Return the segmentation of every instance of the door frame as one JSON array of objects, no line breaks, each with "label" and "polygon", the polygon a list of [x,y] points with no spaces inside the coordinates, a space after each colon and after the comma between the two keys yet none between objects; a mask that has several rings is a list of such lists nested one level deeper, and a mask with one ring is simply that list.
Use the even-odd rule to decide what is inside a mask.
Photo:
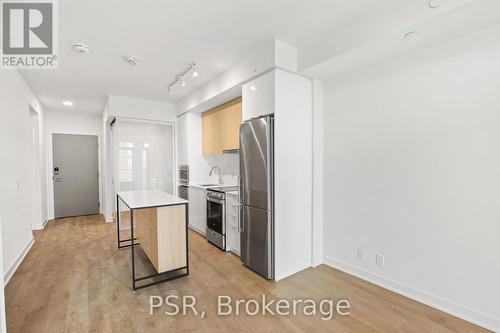
[{"label": "door frame", "polygon": [[99,174],[98,178],[99,196],[99,214],[102,214],[103,210],[102,177],[102,166],[101,162],[102,152],[102,134],[94,132],[70,131],[55,131],[48,130],[46,139],[47,155],[47,206],[49,219],[54,219],[55,201],[54,195],[53,172],[53,134],[74,135],[80,135],[97,136],[98,142],[97,156],[98,162],[98,170]]},{"label": "door frame", "polygon": [[30,147],[32,167],[32,177],[31,181],[33,190],[32,213],[32,220],[31,224],[32,230],[42,230],[46,222],[46,216],[44,216],[44,208],[45,210],[43,199],[43,188],[45,185],[43,184],[44,172],[42,169],[43,160],[42,156],[43,148],[41,143],[42,139],[41,117],[39,112],[30,103],[28,112],[29,118],[29,126],[31,139],[30,142]]}]

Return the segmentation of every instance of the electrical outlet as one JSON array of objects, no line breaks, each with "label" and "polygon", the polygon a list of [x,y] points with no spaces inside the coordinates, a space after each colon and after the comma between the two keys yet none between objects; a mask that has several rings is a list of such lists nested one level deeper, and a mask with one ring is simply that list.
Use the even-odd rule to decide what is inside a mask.
[{"label": "electrical outlet", "polygon": [[384,265],[384,256],[380,254],[377,253],[376,256],[376,265],[383,267]]},{"label": "electrical outlet", "polygon": [[365,253],[364,249],[358,248],[357,253],[357,255],[358,259],[364,261],[365,259]]}]

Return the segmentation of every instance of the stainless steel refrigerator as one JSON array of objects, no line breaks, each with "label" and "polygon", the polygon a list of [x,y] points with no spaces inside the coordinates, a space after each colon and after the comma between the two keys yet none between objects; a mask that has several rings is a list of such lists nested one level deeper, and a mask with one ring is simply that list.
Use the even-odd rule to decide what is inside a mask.
[{"label": "stainless steel refrigerator", "polygon": [[274,145],[273,141],[274,133],[274,119],[273,115],[269,115],[243,122],[240,128],[240,186],[239,190],[240,202],[240,226],[241,248],[241,261],[249,268],[268,279],[274,279],[274,217],[273,213],[274,199],[274,162]]}]

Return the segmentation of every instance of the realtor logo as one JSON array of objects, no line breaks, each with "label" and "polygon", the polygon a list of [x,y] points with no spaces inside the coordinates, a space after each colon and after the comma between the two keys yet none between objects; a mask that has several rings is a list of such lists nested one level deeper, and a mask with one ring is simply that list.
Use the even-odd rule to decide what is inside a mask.
[{"label": "realtor logo", "polygon": [[2,55],[1,64],[3,68],[57,68],[57,57],[55,53],[56,29],[55,5],[54,1],[49,0],[41,1],[33,0],[29,2],[15,1],[2,1]]}]

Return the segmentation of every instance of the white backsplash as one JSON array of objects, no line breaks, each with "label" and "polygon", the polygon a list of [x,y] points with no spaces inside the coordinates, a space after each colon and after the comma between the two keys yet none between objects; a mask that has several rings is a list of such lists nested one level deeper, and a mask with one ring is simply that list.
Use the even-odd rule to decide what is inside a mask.
[{"label": "white backsplash", "polygon": [[[209,164],[210,168],[216,166],[220,168],[222,173],[223,183],[229,185],[238,185],[239,167],[239,153],[234,153],[232,154],[227,154],[207,156],[204,157]],[[210,182],[217,183],[218,179],[218,175],[213,174],[212,176],[208,176],[207,172],[207,177]]]}]

